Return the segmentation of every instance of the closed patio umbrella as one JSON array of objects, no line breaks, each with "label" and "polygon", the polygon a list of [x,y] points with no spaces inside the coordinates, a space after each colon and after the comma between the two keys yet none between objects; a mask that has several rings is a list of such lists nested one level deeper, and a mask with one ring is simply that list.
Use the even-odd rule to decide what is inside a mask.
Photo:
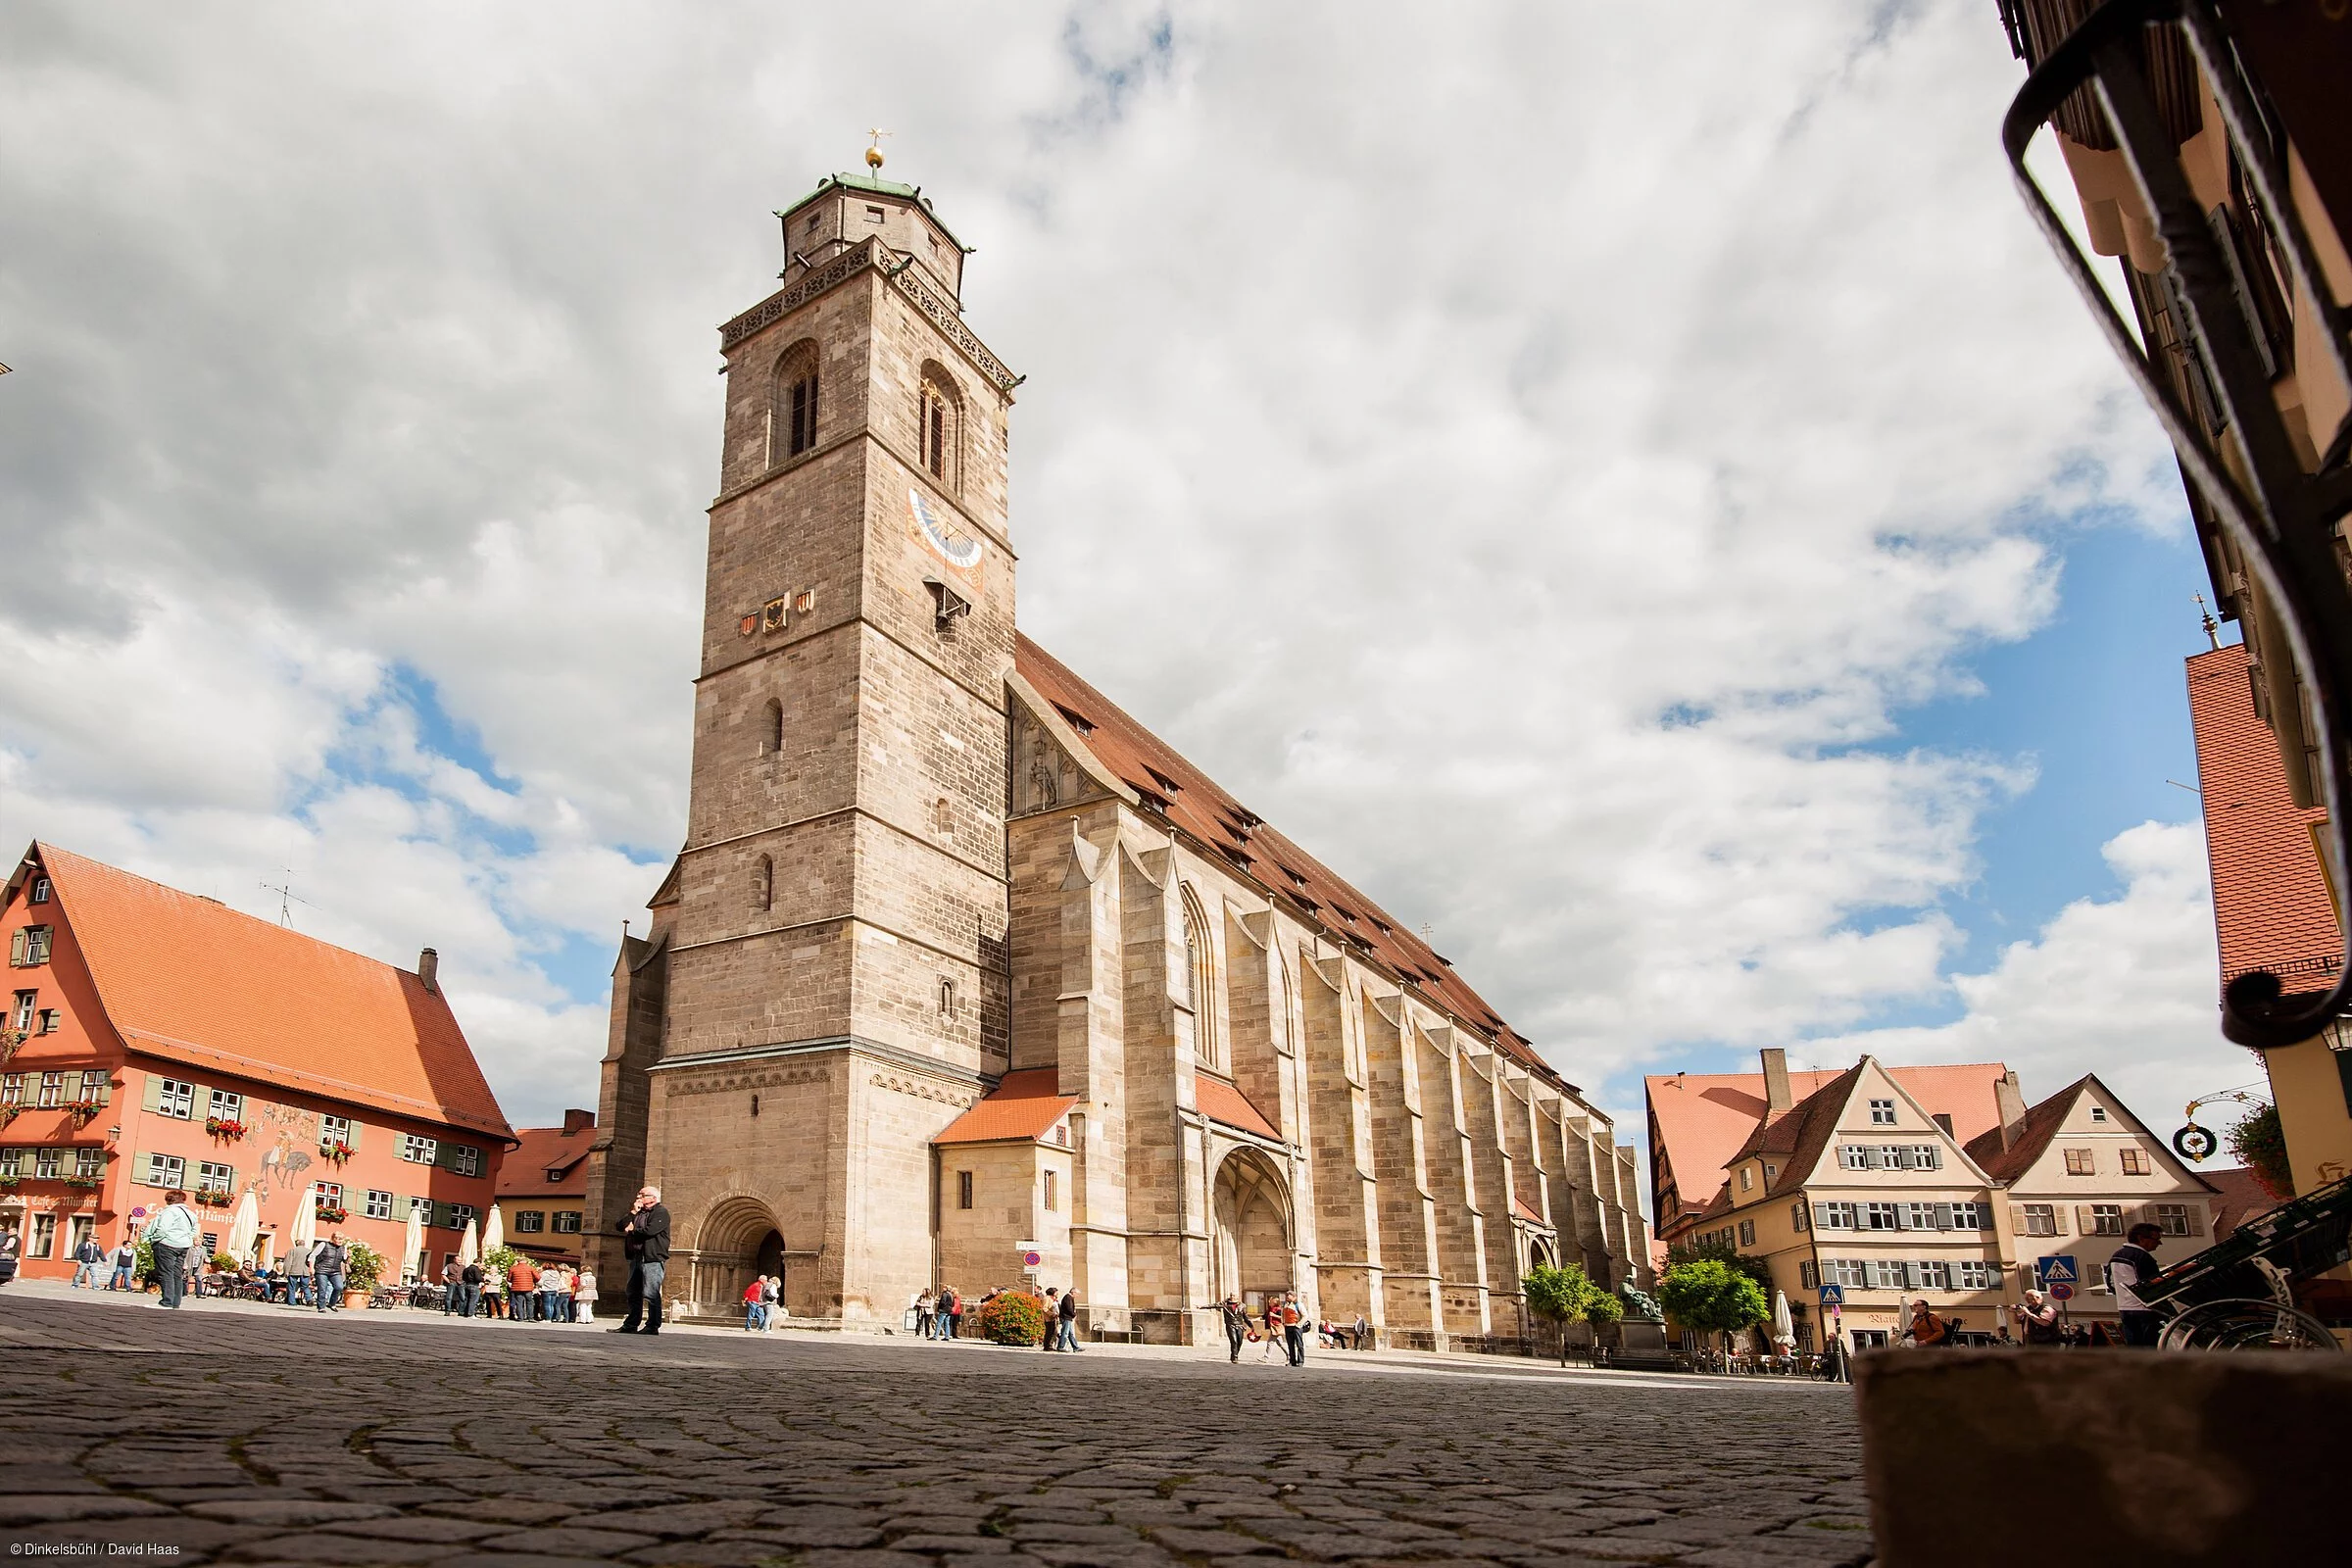
[{"label": "closed patio umbrella", "polygon": [[502,1210],[494,1203],[490,1210],[482,1242],[482,1248],[485,1254],[497,1251],[505,1245]]},{"label": "closed patio umbrella", "polygon": [[403,1283],[414,1283],[418,1279],[420,1268],[420,1256],[423,1247],[423,1211],[413,1203],[408,1214],[404,1235],[403,1253],[400,1264]]},{"label": "closed patio umbrella", "polygon": [[257,1193],[249,1189],[244,1195],[236,1209],[225,1250],[242,1263],[249,1257],[257,1240],[259,1231],[259,1205]]},{"label": "closed patio umbrella", "polygon": [[1785,1292],[1776,1290],[1772,1320],[1772,1336],[1776,1345],[1785,1348],[1793,1345],[1796,1339],[1791,1308]]},{"label": "closed patio umbrella", "polygon": [[318,1241],[317,1191],[315,1184],[305,1189],[289,1238],[288,1245],[290,1255],[314,1245]]},{"label": "closed patio umbrella", "polygon": [[478,1260],[480,1250],[474,1221],[469,1218],[464,1230],[458,1253],[458,1260],[462,1266],[474,1264]]}]

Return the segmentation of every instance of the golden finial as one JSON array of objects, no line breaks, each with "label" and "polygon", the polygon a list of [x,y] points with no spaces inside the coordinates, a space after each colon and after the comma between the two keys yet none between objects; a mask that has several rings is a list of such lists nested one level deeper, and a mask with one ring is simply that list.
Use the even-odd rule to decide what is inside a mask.
[{"label": "golden finial", "polygon": [[879,144],[880,139],[891,134],[889,130],[875,128],[868,131],[872,141],[864,155],[865,161],[870,169],[878,172],[884,165],[885,159]]}]

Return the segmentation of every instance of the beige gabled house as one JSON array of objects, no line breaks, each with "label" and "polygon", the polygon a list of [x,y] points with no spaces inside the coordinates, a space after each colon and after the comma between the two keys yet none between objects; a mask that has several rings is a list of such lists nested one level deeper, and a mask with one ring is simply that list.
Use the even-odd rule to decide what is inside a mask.
[{"label": "beige gabled house", "polygon": [[1999,1222],[2004,1254],[2016,1265],[2013,1299],[2034,1283],[2037,1258],[2073,1255],[2082,1278],[2067,1311],[2074,1319],[2117,1317],[2116,1298],[2108,1287],[2104,1265],[2134,1224],[2155,1223],[2166,1233],[2155,1253],[2167,1266],[2211,1245],[2222,1192],[2186,1166],[2094,1075],[2088,1075],[2028,1110],[2012,1088],[2001,1127],[1971,1142],[1968,1152],[1999,1188]]}]

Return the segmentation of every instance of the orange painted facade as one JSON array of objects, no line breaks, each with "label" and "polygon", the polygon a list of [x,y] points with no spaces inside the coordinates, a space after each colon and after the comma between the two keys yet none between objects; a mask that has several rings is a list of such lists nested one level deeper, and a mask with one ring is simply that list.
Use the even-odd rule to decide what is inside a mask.
[{"label": "orange painted facade", "polygon": [[318,1235],[337,1228],[399,1264],[412,1206],[424,1201],[421,1262],[433,1271],[458,1248],[466,1216],[487,1222],[502,1155],[514,1140],[440,995],[425,976],[382,964],[91,861],[35,844],[6,888],[0,921],[10,946],[4,1046],[14,1046],[0,1071],[0,1227],[18,1232],[24,1276],[67,1279],[82,1234],[109,1248],[135,1231],[174,1185],[195,1195],[206,1232],[224,1244],[244,1195],[255,1195],[261,1222],[255,1252],[266,1260],[284,1255],[304,1203],[321,1210]]}]

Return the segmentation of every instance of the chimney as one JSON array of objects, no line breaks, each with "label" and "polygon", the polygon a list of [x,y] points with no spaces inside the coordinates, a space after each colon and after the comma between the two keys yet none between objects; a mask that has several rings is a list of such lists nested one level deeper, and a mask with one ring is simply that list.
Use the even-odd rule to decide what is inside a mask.
[{"label": "chimney", "polygon": [[437,993],[437,951],[429,946],[421,950],[416,972],[421,983],[426,991]]},{"label": "chimney", "polygon": [[1783,1114],[1792,1107],[1792,1097],[1785,1048],[1763,1048],[1760,1053],[1765,1083],[1768,1118]]},{"label": "chimney", "polygon": [[2018,1076],[2014,1070],[2008,1070],[1994,1085],[1995,1101],[2000,1123],[2001,1146],[2005,1150],[2012,1148],[2021,1136],[2027,1112]]},{"label": "chimney", "polygon": [[564,1119],[564,1131],[567,1134],[587,1130],[593,1130],[596,1125],[596,1111],[588,1109],[565,1109]]}]

